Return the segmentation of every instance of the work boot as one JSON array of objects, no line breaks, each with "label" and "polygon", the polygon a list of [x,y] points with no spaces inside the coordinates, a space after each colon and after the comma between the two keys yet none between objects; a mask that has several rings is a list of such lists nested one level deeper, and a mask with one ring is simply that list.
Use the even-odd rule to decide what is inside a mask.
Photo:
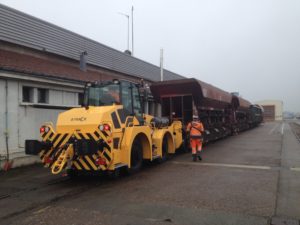
[{"label": "work boot", "polygon": [[192,154],[193,161],[196,162],[197,160],[197,155],[196,154]]},{"label": "work boot", "polygon": [[202,152],[198,152],[198,155],[197,156],[200,161],[202,160],[201,153]]}]

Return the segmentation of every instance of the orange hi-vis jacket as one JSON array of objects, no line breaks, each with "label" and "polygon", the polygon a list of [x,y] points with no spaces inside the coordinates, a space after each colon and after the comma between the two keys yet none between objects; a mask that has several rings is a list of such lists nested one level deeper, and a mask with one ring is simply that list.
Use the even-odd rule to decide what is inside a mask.
[{"label": "orange hi-vis jacket", "polygon": [[202,133],[204,130],[203,124],[199,121],[193,121],[189,123],[187,127],[187,131],[190,131],[190,138],[200,138],[202,137]]}]

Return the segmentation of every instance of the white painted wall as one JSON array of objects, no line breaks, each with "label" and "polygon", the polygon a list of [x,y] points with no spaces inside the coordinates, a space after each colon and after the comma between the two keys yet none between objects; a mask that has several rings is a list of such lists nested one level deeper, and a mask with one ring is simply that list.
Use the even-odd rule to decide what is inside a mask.
[{"label": "white painted wall", "polygon": [[0,80],[0,155],[2,155],[5,148],[5,137],[4,133],[5,131],[5,104],[4,106],[5,98],[5,84],[4,80]]},{"label": "white painted wall", "polygon": [[[31,81],[13,80],[14,79],[1,78],[1,72],[0,74],[0,156],[6,156],[5,125],[6,118],[5,113],[5,97],[6,99],[5,90],[5,84],[7,81],[8,87],[8,133],[9,137],[8,142],[10,157],[10,159],[14,159],[25,156],[24,144],[26,139],[40,139],[39,132],[40,126],[45,122],[51,122],[55,124],[59,113],[64,111],[67,109],[58,109],[40,108],[34,107],[34,105],[30,103],[22,103],[22,86],[29,86],[35,88],[36,95],[37,93],[36,88],[45,88],[49,90],[49,105],[62,106],[73,106],[78,105],[78,92],[83,91],[80,88],[76,89],[52,84],[48,84]],[[35,96],[35,103],[37,103],[37,96]]]}]

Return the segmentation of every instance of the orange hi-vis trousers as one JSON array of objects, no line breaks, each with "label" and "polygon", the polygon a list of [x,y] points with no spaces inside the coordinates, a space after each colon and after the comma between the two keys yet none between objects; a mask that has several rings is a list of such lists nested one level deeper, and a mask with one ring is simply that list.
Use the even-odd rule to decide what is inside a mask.
[{"label": "orange hi-vis trousers", "polygon": [[[192,150],[192,154],[196,154],[198,152],[196,151],[201,152],[202,150],[202,140],[199,138],[192,138],[190,139],[190,143]],[[197,151],[196,150],[197,148]]]}]

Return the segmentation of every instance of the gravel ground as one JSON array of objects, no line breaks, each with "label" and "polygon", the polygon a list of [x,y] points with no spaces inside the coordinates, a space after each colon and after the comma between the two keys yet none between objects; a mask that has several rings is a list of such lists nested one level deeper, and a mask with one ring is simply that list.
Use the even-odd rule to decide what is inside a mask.
[{"label": "gravel ground", "polygon": [[202,162],[192,163],[190,154],[178,154],[165,163],[148,165],[140,172],[132,176],[125,176],[115,180],[109,180],[102,177],[90,177],[74,180],[63,177],[52,176],[48,170],[37,166],[28,167],[10,171],[6,174],[1,174],[0,193],[0,224],[12,224],[18,225],[41,224],[57,225],[64,224],[119,224],[123,225],[146,224],[233,224],[253,225],[270,224],[272,219],[278,224],[291,224],[295,222],[299,224],[300,214],[299,204],[300,200],[300,145],[288,124],[278,123],[267,123],[257,128],[217,142],[204,147],[203,158]]}]

